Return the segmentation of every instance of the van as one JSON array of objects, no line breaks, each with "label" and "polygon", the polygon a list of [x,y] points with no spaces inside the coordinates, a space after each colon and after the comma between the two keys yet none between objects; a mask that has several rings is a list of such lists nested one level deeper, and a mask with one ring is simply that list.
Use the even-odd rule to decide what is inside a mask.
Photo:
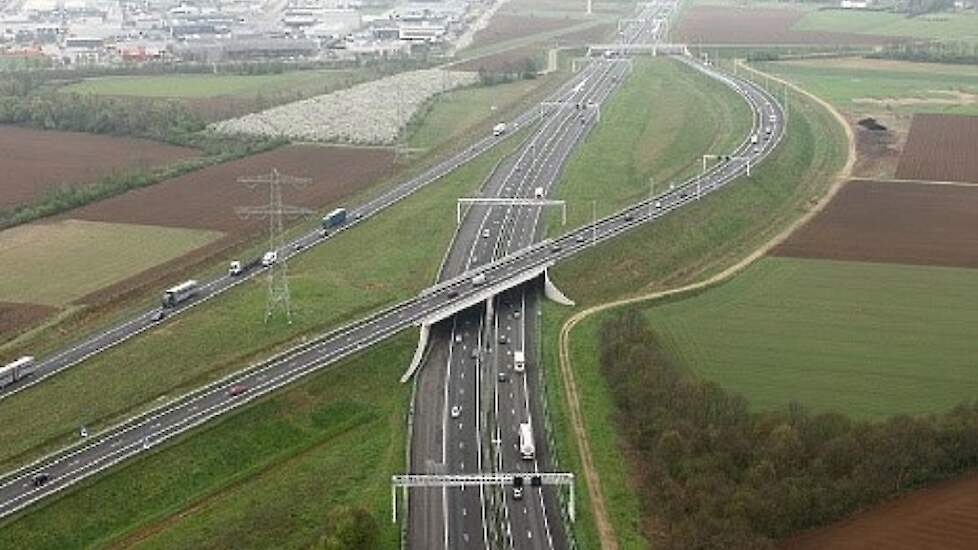
[{"label": "van", "polygon": [[267,251],[263,256],[261,262],[262,266],[267,267],[277,262],[278,256],[277,251]]},{"label": "van", "polygon": [[536,199],[540,199],[544,198],[544,188],[542,187],[536,187],[534,192],[534,196]]},{"label": "van", "polygon": [[485,275],[481,273],[476,275],[472,278],[471,282],[473,286],[480,286],[486,283],[487,279]]}]

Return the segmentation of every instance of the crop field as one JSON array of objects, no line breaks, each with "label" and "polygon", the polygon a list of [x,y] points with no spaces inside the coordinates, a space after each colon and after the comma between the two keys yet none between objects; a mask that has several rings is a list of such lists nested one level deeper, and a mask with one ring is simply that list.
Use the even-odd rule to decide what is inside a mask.
[{"label": "crop field", "polygon": [[953,13],[941,12],[912,17],[894,13],[844,10],[818,10],[810,11],[794,25],[794,30],[809,32],[835,32],[874,36],[906,37],[910,38],[978,42],[978,15],[971,13]]},{"label": "crop field", "polygon": [[46,192],[63,185],[85,183],[126,170],[143,170],[161,166],[196,155],[195,150],[137,139],[113,137],[73,132],[48,131],[2,125],[0,131],[0,208],[21,204],[40,197]]},{"label": "crop field", "polygon": [[[135,413],[148,403],[178,394],[246,366],[303,337],[321,333],[417,293],[432,282],[455,227],[453,214],[456,197],[472,194],[498,159],[516,145],[512,140],[357,226],[340,234],[289,262],[289,281],[293,311],[293,324],[287,324],[281,315],[263,324],[267,293],[265,279],[258,278],[217,297],[159,327],[95,357],[31,389],[0,401],[0,441],[0,469],[4,470],[44,451],[72,441],[79,420],[94,429]],[[64,346],[57,338],[30,347]],[[44,403],[58,403],[58,407],[46,407]]]},{"label": "crop field", "polygon": [[842,547],[853,550],[870,550],[876,548],[886,548],[892,550],[968,550],[978,547],[978,476],[973,475],[921,489],[859,514],[844,521],[785,541],[780,547],[784,550],[813,550]]},{"label": "crop field", "polygon": [[320,90],[332,89],[355,80],[355,70],[309,70],[305,71],[289,71],[277,74],[253,75],[182,74],[155,76],[125,76],[93,78],[65,86],[59,90],[69,93],[127,96],[182,98],[210,98],[224,96],[251,96],[298,89],[313,88]]},{"label": "crop field", "polygon": [[562,19],[536,16],[532,14],[510,14],[500,11],[493,16],[488,26],[474,34],[471,48],[480,48],[540,33],[546,33],[571,26],[579,22],[571,19]]},{"label": "crop field", "polygon": [[808,11],[784,8],[747,8],[736,6],[697,5],[684,10],[674,35],[677,42],[740,45],[807,45],[880,44],[894,41],[894,37],[889,37],[841,31],[835,28],[814,30],[801,30],[795,25],[806,18]]},{"label": "crop field", "polygon": [[855,115],[880,115],[884,118],[892,118],[892,113],[911,113],[924,112],[958,114],[978,114],[978,68],[964,65],[947,65],[855,58],[839,58],[818,60],[798,60],[760,64],[761,69],[772,72],[792,81],[847,113]]},{"label": "crop field", "polygon": [[413,351],[415,336],[405,332],[389,341],[334,366],[171,445],[133,461],[109,475],[103,475],[0,526],[0,548],[59,549],[89,547],[194,548],[313,548],[333,527],[338,510],[349,507],[371,514],[372,548],[397,548],[400,533],[390,521],[389,476],[404,471],[405,417],[411,388],[398,380]]},{"label": "crop field", "polygon": [[773,251],[774,255],[795,257],[961,267],[978,267],[978,221],[974,214],[978,206],[978,187],[936,185],[899,182],[878,182],[854,181],[848,183],[822,212]]},{"label": "crop field", "polygon": [[60,222],[27,224],[0,232],[0,265],[5,266],[0,281],[0,301],[28,303],[51,306],[62,306],[92,292],[203,246],[221,237],[221,233],[203,230],[75,220],[64,220]]},{"label": "crop field", "polygon": [[687,68],[678,62],[666,58],[646,59],[636,60],[634,72],[603,108],[602,122],[587,138],[579,153],[569,159],[564,175],[556,187],[557,197],[568,201],[567,227],[558,225],[559,216],[549,215],[551,233],[559,233],[590,221],[592,200],[597,208],[597,216],[603,216],[648,196],[651,178],[655,178],[659,192],[664,191],[671,182],[679,181],[700,169],[699,156],[705,153],[719,153],[732,150],[749,131],[750,113],[745,102],[729,88]]},{"label": "crop field", "polygon": [[950,115],[918,114],[913,117],[909,135],[896,172],[897,178],[947,181],[978,182],[978,153],[975,148],[978,143],[978,116],[958,116]]},{"label": "crop field", "polygon": [[974,345],[978,332],[978,270],[971,269],[768,257],[725,284],[689,298],[645,309],[646,314],[667,352],[680,364],[746,397],[755,409],[781,407],[794,400],[817,411],[836,411],[862,418],[880,419],[896,414],[920,414],[947,410],[978,393],[978,379],[974,375]]}]

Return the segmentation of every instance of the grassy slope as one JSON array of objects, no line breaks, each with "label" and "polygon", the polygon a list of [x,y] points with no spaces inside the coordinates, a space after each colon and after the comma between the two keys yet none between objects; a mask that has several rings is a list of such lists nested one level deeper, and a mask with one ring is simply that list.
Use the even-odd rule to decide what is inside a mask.
[{"label": "grassy slope", "polygon": [[896,414],[916,414],[943,411],[976,394],[978,383],[973,376],[974,325],[978,308],[978,270],[778,258],[767,258],[729,282],[695,297],[648,309],[647,314],[665,347],[679,363],[748,398],[755,409],[778,407],[794,399],[819,412],[835,411],[862,418],[880,419]]},{"label": "grassy slope", "polygon": [[66,220],[59,222],[19,226],[0,233],[0,265],[17,266],[0,277],[0,301],[36,303],[59,306],[208,244],[223,235],[218,232],[179,228]]},{"label": "grassy slope", "polygon": [[389,476],[404,469],[405,416],[411,389],[397,380],[413,351],[414,338],[407,332],[398,337],[313,377],[306,382],[258,403],[195,435],[131,463],[116,473],[86,482],[66,496],[2,526],[0,530],[0,548],[62,549],[141,542],[143,547],[158,548],[307,547],[317,542],[324,528],[324,520],[336,506],[361,506],[373,514],[383,548],[398,548],[399,532],[389,521]]},{"label": "grassy slope", "polygon": [[454,229],[454,199],[476,189],[498,158],[517,144],[518,136],[494,152],[466,166],[351,231],[344,232],[326,244],[313,249],[290,263],[290,283],[295,323],[287,326],[281,317],[262,325],[266,294],[264,279],[251,281],[166,324],[16,396],[0,401],[0,416],[6,420],[0,427],[0,463],[5,469],[44,450],[64,445],[80,422],[97,426],[134,412],[146,403],[175,394],[241,367],[301,335],[319,333],[411,295],[431,283]]},{"label": "grassy slope", "polygon": [[699,155],[706,152],[718,153],[732,150],[747,132],[750,124],[748,107],[727,87],[668,58],[636,60],[634,73],[608,103],[601,114],[602,122],[587,138],[583,147],[569,161],[557,188],[558,198],[568,201],[568,226],[560,228],[558,215],[549,216],[551,233],[558,233],[591,221],[591,202],[596,200],[597,216],[603,216],[648,196],[650,189],[650,177],[656,181],[658,190],[664,190],[671,181],[680,181],[701,169]]},{"label": "grassy slope", "polygon": [[[845,157],[845,136],[829,114],[807,101],[793,95],[788,137],[773,157],[747,179],[655,224],[646,226],[557,267],[553,274],[558,285],[582,306],[604,303],[609,300],[701,280],[735,262],[797,218],[814,198],[823,194]],[[597,365],[595,337],[600,315],[579,324],[572,339],[572,357],[582,401],[581,408],[593,450],[621,448],[615,433],[614,403]],[[620,453],[597,452],[594,456],[613,523],[622,548],[646,548],[641,532],[639,506],[636,495],[630,490],[626,463]],[[565,467],[576,468],[580,461],[569,425],[561,380],[555,372],[556,340],[560,325],[576,311],[549,306],[544,313],[545,364],[548,371],[548,390],[555,415],[558,450]],[[576,534],[586,547],[598,547],[597,534],[587,512],[577,524]],[[577,494],[586,494],[582,487]]]},{"label": "grassy slope", "polygon": [[978,41],[978,15],[945,12],[911,18],[901,14],[873,12],[834,10],[809,11],[792,29],[802,31],[829,31],[892,36],[904,36],[924,39]]},{"label": "grassy slope", "polygon": [[354,79],[355,71],[345,70],[312,70],[308,71],[289,71],[278,74],[254,75],[219,75],[209,74],[103,77],[89,79],[63,87],[61,91],[71,93],[152,97],[198,98],[224,96],[251,96],[261,93],[283,91],[298,87],[311,87],[334,88],[338,85]]},{"label": "grassy slope", "polygon": [[859,114],[871,113],[882,110],[882,106],[852,101],[861,98],[889,99],[894,98],[934,98],[933,103],[922,102],[911,105],[895,105],[886,111],[911,112],[931,112],[961,114],[978,114],[978,104],[949,104],[938,102],[950,98],[934,91],[978,93],[978,70],[972,67],[870,60],[846,59],[840,60],[818,60],[768,63],[761,65],[762,70],[770,71],[796,83],[848,113]]}]

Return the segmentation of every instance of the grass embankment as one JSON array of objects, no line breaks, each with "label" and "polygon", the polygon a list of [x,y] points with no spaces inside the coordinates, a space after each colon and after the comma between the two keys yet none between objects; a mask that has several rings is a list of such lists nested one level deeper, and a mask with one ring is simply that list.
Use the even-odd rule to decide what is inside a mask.
[{"label": "grass embankment", "polygon": [[558,234],[591,221],[593,200],[599,218],[648,197],[652,178],[658,193],[667,189],[670,182],[680,182],[702,169],[700,154],[730,152],[744,139],[751,125],[749,107],[730,88],[669,58],[646,59],[635,59],[634,72],[607,103],[601,114],[601,123],[589,134],[581,148],[568,162],[557,188],[557,197],[568,202],[567,227],[560,226],[560,217],[553,212],[548,216],[550,234]]},{"label": "grass embankment", "polygon": [[[580,305],[572,311],[548,305],[544,311],[544,357],[548,387],[559,453],[565,469],[579,471],[580,459],[570,426],[562,382],[556,368],[556,337],[565,320],[583,307],[707,279],[743,257],[795,220],[825,191],[845,161],[847,143],[842,130],[829,113],[806,99],[791,95],[791,116],[787,136],[777,151],[748,178],[654,224],[647,225],[558,266],[552,274],[557,284]],[[616,433],[616,408],[597,361],[597,328],[607,314],[599,314],[580,323],[571,340],[571,353],[585,427],[593,449],[621,449],[621,443]],[[599,452],[593,456],[602,484],[608,510],[621,548],[647,548],[640,526],[640,506],[626,462],[627,453]],[[599,547],[598,537],[584,497],[576,528],[577,539],[586,547]],[[710,127],[712,115],[703,113],[698,120]],[[684,154],[696,158],[700,152],[687,150]],[[587,495],[583,488],[576,494]],[[675,138],[664,134],[663,139]]]},{"label": "grass embankment", "polygon": [[317,334],[416,293],[432,282],[454,229],[455,198],[475,191],[498,159],[515,147],[522,136],[515,136],[510,142],[420,191],[376,217],[291,261],[289,270],[294,322],[288,326],[281,315],[268,323],[262,323],[266,299],[265,279],[258,278],[230,291],[121,346],[101,354],[29,390],[0,401],[0,416],[6,420],[0,427],[0,469],[5,470],[44,451],[63,446],[73,439],[72,432],[82,423],[96,428],[134,413],[166,397],[172,397],[261,358],[301,336]]},{"label": "grass embankment", "polygon": [[86,482],[63,497],[0,527],[0,548],[55,549],[89,547],[119,547],[174,548],[313,547],[335,527],[335,514],[346,507],[368,511],[373,520],[367,527],[375,536],[371,548],[398,548],[400,531],[390,521],[389,478],[404,469],[405,419],[411,388],[397,381],[413,351],[414,338],[407,332],[387,342],[314,376],[306,382],[259,402],[196,434],[128,464],[125,468]]},{"label": "grass embankment", "polygon": [[840,412],[859,419],[882,419],[893,415],[941,412],[978,394],[978,384],[973,375],[974,327],[978,309],[978,270],[922,266],[815,260],[767,257],[727,283],[696,296],[645,310],[659,342],[675,363],[746,397],[754,410],[772,409],[794,400],[817,412]]},{"label": "grass embankment", "polygon": [[223,96],[253,96],[265,93],[304,90],[325,93],[338,87],[349,85],[366,77],[365,70],[312,70],[290,71],[274,74],[241,75],[237,74],[183,74],[143,76],[115,76],[92,78],[62,87],[60,91],[70,93],[123,96],[184,98],[203,98]]},{"label": "grass embankment", "polygon": [[978,114],[978,67],[854,58],[788,61],[760,64],[759,68],[791,81],[814,94],[828,101],[844,112],[858,116],[869,115],[891,118],[893,113],[927,112],[957,114]]},{"label": "grass embankment", "polygon": [[0,301],[31,303],[59,306],[203,246],[223,236],[220,232],[190,229],[70,220],[17,227],[0,233],[0,265],[18,266],[0,278]]}]

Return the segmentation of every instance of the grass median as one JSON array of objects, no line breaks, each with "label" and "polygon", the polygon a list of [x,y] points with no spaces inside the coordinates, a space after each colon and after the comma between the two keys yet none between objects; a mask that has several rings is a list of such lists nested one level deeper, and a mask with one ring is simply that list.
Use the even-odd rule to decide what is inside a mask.
[{"label": "grass median", "polygon": [[[557,336],[563,323],[580,308],[704,280],[742,258],[801,216],[825,192],[846,159],[846,136],[830,114],[807,99],[792,95],[790,99],[791,118],[785,140],[764,164],[739,182],[655,223],[641,227],[556,267],[551,274],[556,282],[579,306],[571,310],[549,305],[544,309],[544,366],[548,382],[547,389],[556,428],[557,451],[565,468],[579,468],[581,462],[571,428],[562,380],[557,371]],[[642,504],[635,493],[627,459],[628,453],[616,432],[616,406],[598,365],[597,330],[603,315],[598,314],[577,325],[570,343],[570,354],[579,392],[581,411],[592,449],[602,449],[593,456],[617,540],[621,548],[647,548],[640,512]],[[580,514],[574,532],[583,547],[599,547],[599,537],[589,510]],[[703,124],[710,124],[710,116],[704,112],[701,118]],[[577,495],[586,495],[581,478]],[[685,152],[696,159],[697,151]]]}]

